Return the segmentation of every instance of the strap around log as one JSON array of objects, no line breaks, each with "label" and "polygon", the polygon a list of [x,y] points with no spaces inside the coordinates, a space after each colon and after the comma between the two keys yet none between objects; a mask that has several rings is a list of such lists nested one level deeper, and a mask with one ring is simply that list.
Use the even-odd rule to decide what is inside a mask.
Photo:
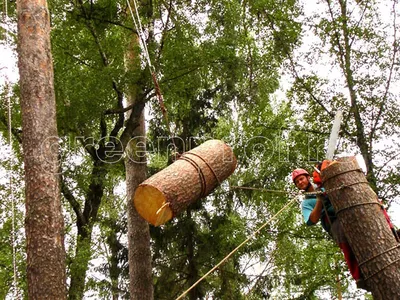
[{"label": "strap around log", "polygon": [[221,184],[221,182],[213,169],[209,163],[203,158],[199,155],[192,152],[187,152],[183,154],[188,155],[192,155],[197,157],[203,161],[211,171],[216,179],[219,185]]},{"label": "strap around log", "polygon": [[397,258],[397,259],[387,264],[377,271],[371,275],[365,278],[364,281],[366,281],[373,277],[385,269],[398,262],[399,260],[400,262],[400,258]]},{"label": "strap around log", "polygon": [[[333,178],[342,174],[343,174],[354,171],[355,172],[361,172],[363,173],[362,169],[360,168],[356,160],[349,160],[351,161],[340,162],[334,163],[328,166],[328,167],[321,171],[321,178],[323,182],[324,183]],[[337,172],[337,167],[340,167],[341,171],[342,172]]]},{"label": "strap around log", "polygon": [[346,207],[343,208],[337,211],[336,214],[337,215],[341,212],[345,210],[346,210],[359,206],[368,205],[375,204],[379,204],[377,205],[381,206],[381,204],[377,202],[367,202],[363,203],[359,203]]},{"label": "strap around log", "polygon": [[395,249],[400,247],[400,244],[398,244],[380,253],[365,260],[360,263],[359,264],[360,267],[364,264],[370,261],[371,261],[376,258],[393,250],[395,250]]},{"label": "strap around log", "polygon": [[200,179],[201,189],[200,198],[201,196],[201,198],[205,196],[207,188],[206,186],[206,182],[204,174],[202,171],[202,170],[198,164],[192,159],[188,157],[183,154],[184,155],[181,155],[179,159],[184,160],[191,164],[197,171]]}]

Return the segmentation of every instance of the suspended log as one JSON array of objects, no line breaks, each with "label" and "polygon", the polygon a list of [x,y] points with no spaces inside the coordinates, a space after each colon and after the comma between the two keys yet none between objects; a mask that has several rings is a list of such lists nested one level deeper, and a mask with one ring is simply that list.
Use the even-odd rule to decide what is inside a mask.
[{"label": "suspended log", "polygon": [[367,287],[371,290],[374,299],[400,299],[400,245],[396,240],[392,233],[381,209],[377,196],[368,183],[365,176],[354,157],[348,157],[339,160],[338,162],[329,166],[321,172],[321,177],[325,188],[336,212],[338,220],[342,225],[347,239],[351,247],[360,266],[361,271]]},{"label": "suspended log", "polygon": [[163,224],[174,217],[187,208],[187,206],[201,198],[205,197],[212,192],[214,188],[233,173],[237,164],[236,158],[231,148],[223,142],[219,140],[210,140],[187,152],[183,153],[181,157],[168,167],[149,178],[139,185],[136,191],[133,199],[136,209],[141,216],[150,223],[156,226]]}]

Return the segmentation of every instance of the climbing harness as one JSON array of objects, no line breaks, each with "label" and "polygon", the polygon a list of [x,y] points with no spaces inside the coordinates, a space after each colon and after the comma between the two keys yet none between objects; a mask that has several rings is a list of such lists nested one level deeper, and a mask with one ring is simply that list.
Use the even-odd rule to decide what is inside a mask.
[{"label": "climbing harness", "polygon": [[254,237],[265,227],[273,220],[276,218],[285,210],[297,200],[293,199],[289,202],[283,207],[273,216],[266,222],[262,225],[255,231],[245,240],[238,246],[233,250],[226,256],[215,266],[204,275],[197,281],[188,289],[177,298],[175,299],[177,300],[181,299],[191,290],[199,283],[210,274],[214,271],[227,260],[237,251],[244,245]]}]

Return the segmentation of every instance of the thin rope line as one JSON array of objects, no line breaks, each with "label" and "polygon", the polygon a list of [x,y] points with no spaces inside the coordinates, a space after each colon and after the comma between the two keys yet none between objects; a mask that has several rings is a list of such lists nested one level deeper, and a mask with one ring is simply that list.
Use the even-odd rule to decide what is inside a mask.
[{"label": "thin rope line", "polygon": [[382,268],[371,275],[365,278],[364,281],[367,281],[368,280],[382,271],[388,267],[389,267],[399,261],[400,261],[400,258],[397,258],[397,259],[389,263],[383,267]]},{"label": "thin rope line", "polygon": [[228,259],[239,249],[251,239],[258,233],[274,219],[279,215],[288,207],[297,200],[293,199],[289,202],[283,207],[272,217],[255,231],[245,240],[238,246],[233,250],[215,266],[209,271],[204,275],[188,289],[183,293],[175,300],[177,300],[181,299],[191,290],[199,283],[211,273],[221,265]]},{"label": "thin rope line", "polygon": [[268,192],[282,193],[289,194],[294,196],[298,196],[303,194],[301,193],[297,193],[290,191],[281,190],[277,190],[261,188],[252,187],[240,186],[230,186],[230,189],[238,189],[251,190],[255,190],[259,191]]},{"label": "thin rope line", "polygon": [[135,26],[138,32],[138,35],[140,39],[144,54],[148,63],[149,67],[152,67],[152,64],[149,55],[148,49],[143,36],[143,32],[141,29],[141,25],[140,18],[138,13],[136,1],[135,0],[133,1],[134,3],[135,12],[137,16],[138,20],[137,21],[133,13],[129,0],[127,0],[128,7]]},{"label": "thin rope line", "polygon": [[395,246],[385,250],[385,251],[382,252],[363,261],[364,262],[359,263],[359,267],[360,267],[364,264],[382,255],[387,253],[388,252],[397,248],[400,247],[400,244],[399,244]]},{"label": "thin rope line", "polygon": [[381,206],[381,204],[377,202],[365,202],[363,203],[358,203],[351,205],[347,207],[342,208],[337,211],[336,214],[338,214],[343,211],[359,206],[368,205],[373,205],[377,204],[377,205]]},{"label": "thin rope line", "polygon": [[168,133],[171,135],[172,142],[175,152],[179,152],[174,140],[175,135],[170,126],[167,109],[166,109],[161,91],[158,82],[155,69],[151,62],[150,56],[145,39],[144,38],[144,34],[142,30],[142,26],[139,15],[138,10],[138,6],[136,0],[133,0],[134,7],[136,18],[135,17],[130,4],[129,0],[127,0],[128,7],[139,37],[141,46],[145,57],[149,66],[150,70],[158,101],[164,118],[166,123]]},{"label": "thin rope line", "polygon": [[136,0],[133,0],[136,15],[139,26],[139,30],[143,45],[144,49],[145,49],[145,53],[147,57],[150,69],[151,68],[153,68],[153,66],[151,62],[149,53],[146,42],[145,43],[144,33],[142,29],[142,25],[140,19],[139,13],[138,10],[138,6]]},{"label": "thin rope line", "polygon": [[[12,171],[13,161],[12,138],[12,118],[11,99],[9,93],[9,87],[8,68],[6,64],[5,71],[5,94],[7,98],[8,114],[8,139],[10,151],[10,162],[9,169],[10,167],[9,178],[9,194],[11,199],[12,213],[12,231],[11,235],[12,249],[13,271],[13,288],[14,298],[18,300],[19,296],[17,285],[17,274],[16,251],[16,227],[15,206],[15,202],[13,190],[13,186]],[[8,5],[7,0],[5,0],[5,18],[4,22],[7,29],[8,9]],[[5,45],[7,49],[9,47],[7,30],[6,29],[5,38]]]},{"label": "thin rope line", "polygon": [[8,132],[9,136],[10,160],[10,164],[9,169],[10,167],[9,178],[9,192],[11,200],[12,210],[12,232],[11,236],[12,242],[13,264],[13,287],[14,297],[18,299],[17,284],[17,278],[16,257],[16,235],[15,233],[16,229],[15,206],[15,202],[13,190],[12,167],[13,164],[12,159],[13,155],[12,144],[12,128],[11,123],[12,119],[11,114],[11,101],[9,96],[8,85],[8,79],[6,75],[6,93],[8,108]]}]

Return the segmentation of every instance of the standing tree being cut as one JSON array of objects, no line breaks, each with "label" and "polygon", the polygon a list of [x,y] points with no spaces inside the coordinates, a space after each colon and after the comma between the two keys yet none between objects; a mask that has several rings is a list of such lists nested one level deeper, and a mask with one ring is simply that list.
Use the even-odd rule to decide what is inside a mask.
[{"label": "standing tree being cut", "polygon": [[344,231],[349,244],[353,251],[363,276],[363,280],[375,299],[387,300],[400,298],[400,286],[398,283],[400,279],[400,245],[392,232],[382,211],[381,205],[376,195],[370,186],[358,164],[354,158],[343,158],[338,162],[333,163],[321,172],[322,179],[327,192],[334,207],[339,221]]}]

